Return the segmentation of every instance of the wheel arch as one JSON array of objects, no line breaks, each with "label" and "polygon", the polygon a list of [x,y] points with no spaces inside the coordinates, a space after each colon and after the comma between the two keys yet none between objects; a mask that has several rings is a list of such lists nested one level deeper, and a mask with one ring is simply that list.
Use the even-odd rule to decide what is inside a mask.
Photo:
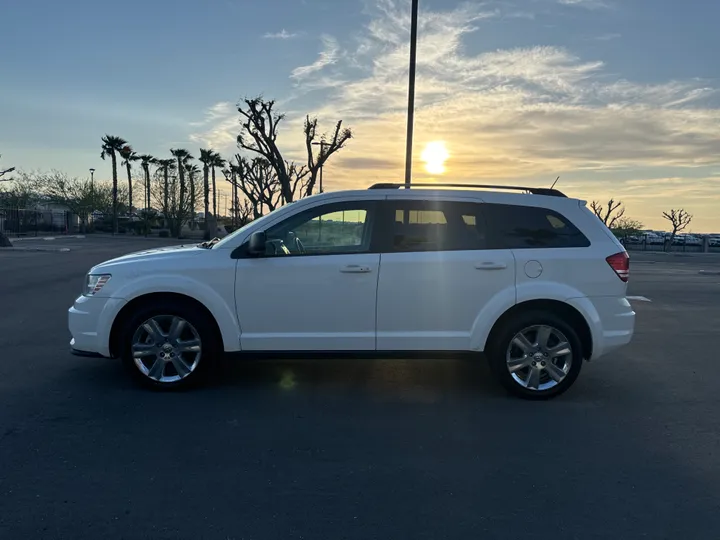
[{"label": "wheel arch", "polygon": [[591,329],[586,319],[580,311],[568,303],[559,300],[545,299],[534,299],[518,303],[512,306],[503,313],[494,323],[484,343],[483,350],[494,341],[496,335],[505,324],[518,314],[530,311],[546,311],[561,317],[569,323],[577,333],[581,343],[583,359],[591,359],[593,352],[593,339]]},{"label": "wheel arch", "polygon": [[195,298],[182,293],[170,292],[154,292],[137,296],[126,303],[118,313],[112,324],[109,340],[109,350],[112,357],[118,357],[120,352],[121,342],[121,331],[125,323],[139,307],[146,305],[164,302],[176,302],[185,304],[192,308],[198,310],[208,317],[219,343],[223,344],[223,350],[225,350],[223,334],[215,317],[211,311],[201,302]]}]

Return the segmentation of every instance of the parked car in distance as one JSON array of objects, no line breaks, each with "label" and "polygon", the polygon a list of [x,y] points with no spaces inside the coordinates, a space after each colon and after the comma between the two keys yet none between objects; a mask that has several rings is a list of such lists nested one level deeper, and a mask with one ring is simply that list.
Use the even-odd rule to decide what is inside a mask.
[{"label": "parked car in distance", "polygon": [[545,399],[561,394],[575,382],[585,361],[594,361],[631,342],[636,315],[626,297],[629,263],[627,252],[606,226],[581,202],[555,190],[493,186],[414,185],[408,190],[396,184],[379,184],[365,190],[333,192],[304,198],[256,220],[220,240],[194,245],[140,251],[101,263],[88,271],[85,288],[69,311],[70,344],[74,354],[120,358],[136,381],[154,388],[171,389],[199,383],[221,355],[300,354],[332,356],[416,357],[420,355],[485,355],[497,380],[511,393],[527,399]]}]

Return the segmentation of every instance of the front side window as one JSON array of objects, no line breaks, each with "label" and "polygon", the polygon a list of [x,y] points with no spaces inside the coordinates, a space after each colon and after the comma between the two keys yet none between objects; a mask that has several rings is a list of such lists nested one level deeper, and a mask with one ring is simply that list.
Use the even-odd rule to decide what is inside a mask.
[{"label": "front side window", "polygon": [[498,249],[586,247],[590,245],[589,239],[566,218],[555,211],[540,207],[486,203],[484,209],[487,220],[491,238],[491,247]]},{"label": "front side window", "polygon": [[392,206],[393,222],[391,226],[389,251],[398,252],[476,250],[485,248],[485,228],[480,204],[448,201],[391,201],[386,202]]},{"label": "front side window", "polygon": [[304,211],[277,224],[266,231],[266,256],[345,254],[368,252],[370,245],[370,229],[373,212],[372,204],[365,202],[360,203],[338,203],[325,205]]}]

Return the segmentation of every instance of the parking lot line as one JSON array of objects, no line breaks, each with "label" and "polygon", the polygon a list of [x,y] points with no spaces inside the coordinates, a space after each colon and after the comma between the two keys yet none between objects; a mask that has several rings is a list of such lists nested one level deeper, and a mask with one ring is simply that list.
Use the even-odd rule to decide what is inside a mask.
[{"label": "parking lot line", "polygon": [[651,302],[653,301],[644,296],[627,296],[626,298],[629,300],[634,300],[646,302]]}]

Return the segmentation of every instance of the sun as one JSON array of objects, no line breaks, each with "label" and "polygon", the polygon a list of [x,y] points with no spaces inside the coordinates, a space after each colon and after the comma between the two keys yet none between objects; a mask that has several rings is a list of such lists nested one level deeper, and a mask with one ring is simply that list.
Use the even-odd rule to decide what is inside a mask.
[{"label": "sun", "polygon": [[427,144],[421,155],[421,159],[425,162],[425,168],[428,173],[433,174],[443,174],[445,171],[445,162],[450,157],[444,141],[435,141],[427,143]]}]

